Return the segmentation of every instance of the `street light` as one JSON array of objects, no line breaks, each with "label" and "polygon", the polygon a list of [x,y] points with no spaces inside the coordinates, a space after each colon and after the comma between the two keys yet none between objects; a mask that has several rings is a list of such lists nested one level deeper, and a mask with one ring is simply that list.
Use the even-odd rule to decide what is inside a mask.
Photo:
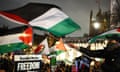
[{"label": "street light", "polygon": [[93,26],[95,29],[99,29],[101,26],[99,22],[95,22],[94,21]]}]

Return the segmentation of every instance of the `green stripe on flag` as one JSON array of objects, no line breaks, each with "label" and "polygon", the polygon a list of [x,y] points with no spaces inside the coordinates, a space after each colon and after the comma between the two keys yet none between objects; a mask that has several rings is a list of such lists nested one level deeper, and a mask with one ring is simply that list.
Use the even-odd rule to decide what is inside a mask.
[{"label": "green stripe on flag", "polygon": [[20,50],[28,48],[30,46],[23,44],[25,43],[12,43],[14,44],[1,45],[0,46],[0,53],[4,53],[11,52],[18,50]]},{"label": "green stripe on flag", "polygon": [[71,20],[73,19],[68,18],[60,22],[54,26],[48,29],[47,29],[40,27],[36,26],[32,26],[33,28],[41,30],[47,31],[51,33],[56,36],[61,37],[59,36],[64,36],[73,32],[81,28],[80,27],[80,26],[73,21]]},{"label": "green stripe on flag", "polygon": [[89,43],[93,43],[98,39],[107,39],[107,37],[111,37],[111,36],[116,34],[116,35],[120,36],[120,34],[118,33],[113,33],[109,34],[104,34],[96,36],[89,40]]},{"label": "green stripe on flag", "polygon": [[66,51],[58,50],[56,51],[52,52],[48,55],[50,56],[51,55],[58,55]]},{"label": "green stripe on flag", "polygon": [[78,29],[80,29],[80,26],[74,22],[69,18],[66,19],[60,22],[51,28],[47,30],[57,36],[63,36],[67,34],[69,34],[77,30]]}]

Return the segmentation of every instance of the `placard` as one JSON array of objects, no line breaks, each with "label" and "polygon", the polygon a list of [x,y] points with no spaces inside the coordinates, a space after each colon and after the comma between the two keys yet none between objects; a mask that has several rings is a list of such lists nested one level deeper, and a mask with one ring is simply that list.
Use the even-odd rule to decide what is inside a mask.
[{"label": "placard", "polygon": [[40,72],[41,60],[41,58],[42,60],[41,55],[16,55],[14,56],[15,66],[15,72]]}]

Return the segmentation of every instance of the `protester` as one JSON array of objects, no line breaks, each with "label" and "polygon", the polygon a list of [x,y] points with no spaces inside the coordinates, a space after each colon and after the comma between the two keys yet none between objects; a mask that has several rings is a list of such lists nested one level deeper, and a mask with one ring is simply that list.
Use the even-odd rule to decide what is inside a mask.
[{"label": "protester", "polygon": [[102,68],[104,72],[120,72],[120,40],[119,42],[120,38],[120,37],[117,36],[119,35],[114,35],[110,37],[106,37],[108,38],[108,43],[106,48],[103,49],[105,50],[98,50],[92,51],[88,49],[90,48],[85,48],[81,47],[80,50],[80,52],[82,52],[91,57],[94,57],[105,58],[105,62],[101,65],[101,69]]},{"label": "protester", "polygon": [[77,67],[77,72],[89,72],[90,68],[90,65],[91,59],[83,55],[79,57],[76,57],[75,59],[75,63]]},{"label": "protester", "polygon": [[13,72],[14,66],[14,65],[11,60],[3,58],[0,58],[0,72]]}]

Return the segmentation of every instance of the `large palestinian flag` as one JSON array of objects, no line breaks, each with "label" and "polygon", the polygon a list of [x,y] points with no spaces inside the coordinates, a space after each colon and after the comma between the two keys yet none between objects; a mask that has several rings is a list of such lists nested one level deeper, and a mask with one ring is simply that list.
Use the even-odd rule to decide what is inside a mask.
[{"label": "large palestinian flag", "polygon": [[18,23],[20,26],[21,24],[26,25],[30,25],[35,28],[40,30],[44,30],[49,32],[56,36],[63,36],[67,34],[69,34],[77,30],[78,29],[80,29],[80,26],[77,24],[68,16],[57,6],[55,5],[45,4],[35,3],[31,3],[29,4],[28,4],[20,8],[14,9],[15,10],[4,11],[0,12],[1,15],[0,16],[5,18],[6,20],[16,23]]},{"label": "large palestinian flag", "polygon": [[29,48],[29,47],[32,43],[32,31],[31,33],[32,28],[27,28],[24,32],[11,34],[0,36],[0,53],[12,52],[17,50],[21,50],[24,49]]}]

